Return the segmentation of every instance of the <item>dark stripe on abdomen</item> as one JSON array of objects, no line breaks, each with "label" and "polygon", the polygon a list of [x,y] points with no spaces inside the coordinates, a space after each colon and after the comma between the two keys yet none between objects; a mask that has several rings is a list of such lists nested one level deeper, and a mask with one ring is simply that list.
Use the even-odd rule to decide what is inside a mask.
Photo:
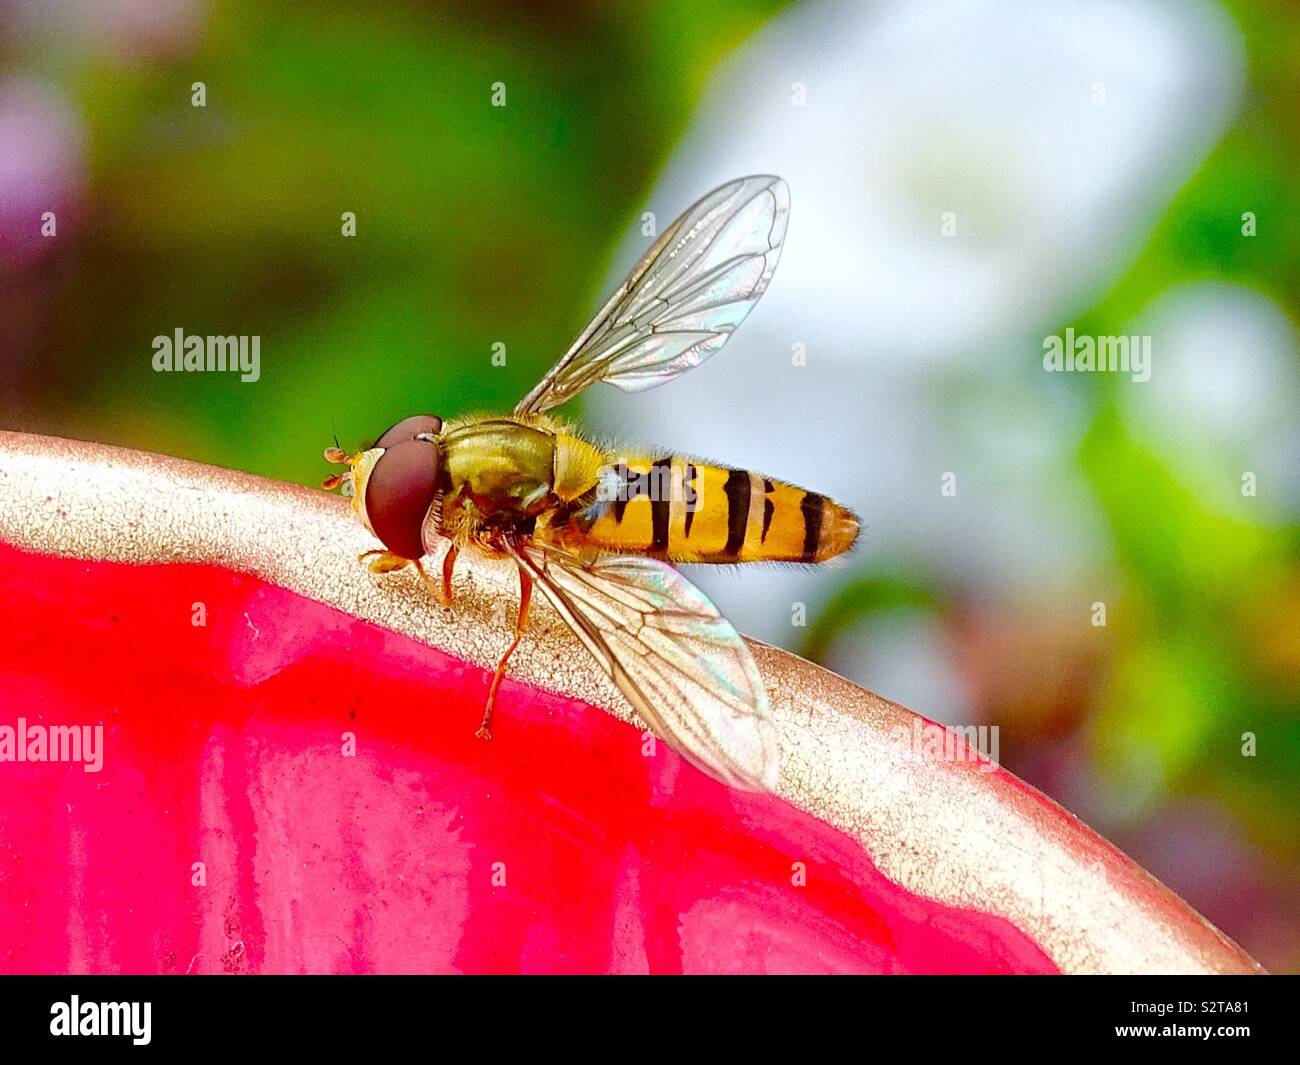
[{"label": "dark stripe on abdomen", "polygon": [[770,479],[764,479],[764,504],[763,523],[760,538],[760,544],[765,543],[768,535],[775,512],[775,505],[770,496],[776,487]]},{"label": "dark stripe on abdomen", "polygon": [[728,537],[722,553],[734,557],[740,553],[745,541],[749,518],[751,487],[751,477],[748,471],[732,469],[729,473],[724,488],[728,504]]},{"label": "dark stripe on abdomen", "polygon": [[803,560],[809,562],[817,559],[826,500],[821,494],[808,492],[800,503],[804,524]]},{"label": "dark stripe on abdomen", "polygon": [[696,483],[697,469],[693,463],[686,462],[683,478],[684,494],[684,535],[689,538],[698,503]]},{"label": "dark stripe on abdomen", "polygon": [[658,460],[652,464],[649,482],[652,511],[652,537],[651,550],[656,551],[666,551],[669,544],[669,529],[672,503],[670,490],[672,457]]}]

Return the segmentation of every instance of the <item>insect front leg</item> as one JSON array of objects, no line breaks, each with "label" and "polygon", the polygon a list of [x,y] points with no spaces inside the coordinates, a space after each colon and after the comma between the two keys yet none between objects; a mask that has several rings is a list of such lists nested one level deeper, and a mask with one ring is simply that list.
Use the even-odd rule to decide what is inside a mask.
[{"label": "insect front leg", "polygon": [[453,544],[444,557],[442,568],[442,581],[440,586],[431,578],[419,560],[415,560],[414,564],[420,576],[433,592],[444,606],[450,606],[452,602],[452,578],[455,561],[458,554],[458,548]]},{"label": "insect front leg", "polygon": [[491,739],[490,722],[497,694],[504,677],[508,661],[520,642],[526,628],[533,583],[531,576],[521,566],[519,570],[520,590],[520,603],[514,639],[499,661],[491,683],[481,724],[475,735],[481,739]]},{"label": "insect front leg", "polygon": [[363,553],[358,556],[358,562],[373,558],[368,567],[370,572],[379,574],[397,571],[410,564],[411,560],[382,549],[375,549]]}]

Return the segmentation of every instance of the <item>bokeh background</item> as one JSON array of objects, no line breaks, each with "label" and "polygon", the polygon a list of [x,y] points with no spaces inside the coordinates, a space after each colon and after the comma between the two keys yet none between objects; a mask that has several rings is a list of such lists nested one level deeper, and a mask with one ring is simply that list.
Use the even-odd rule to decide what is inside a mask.
[{"label": "bokeh background", "polygon": [[[599,389],[568,410],[602,432],[753,467],[840,497],[864,516],[862,546],[839,567],[693,573],[742,629],[820,660],[870,688],[950,724],[998,724],[1001,761],[1106,834],[1275,971],[1300,971],[1300,18],[1289,0],[864,3],[845,2],[429,4],[383,0],[362,5],[201,0],[0,0],[0,425],[155,450],[313,485],[328,472],[319,454],[334,434],[356,447],[405,414],[509,408],[549,365],[646,245],[645,213],[661,228],[709,187],[746,172],[779,172],[793,188],[787,248],[772,288],[724,354],[684,381],[639,397]],[[261,380],[152,372],[152,337],[174,331],[261,336]],[[1152,337],[1152,378],[1044,372],[1043,338],[1064,331]]]}]

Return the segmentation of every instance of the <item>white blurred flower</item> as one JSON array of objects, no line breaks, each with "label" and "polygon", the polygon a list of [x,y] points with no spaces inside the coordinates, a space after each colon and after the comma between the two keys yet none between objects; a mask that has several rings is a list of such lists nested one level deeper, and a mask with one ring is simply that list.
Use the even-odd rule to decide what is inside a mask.
[{"label": "white blurred flower", "polygon": [[[1131,327],[1132,334],[1152,336],[1152,376],[1149,382],[1120,390],[1126,419],[1183,483],[1220,510],[1250,521],[1294,522],[1300,513],[1300,346],[1294,324],[1268,295],[1226,282],[1187,283],[1166,293]],[[1247,497],[1242,494],[1242,475],[1255,474],[1257,495]]]},{"label": "white blurred flower", "polygon": [[[797,7],[771,23],[723,67],[649,204],[662,222],[722,180],[745,173],[778,172],[793,190],[790,228],[781,264],[767,296],[723,354],[682,382],[636,397],[599,389],[594,415],[611,433],[756,469],[834,495],[860,512],[864,527],[858,559],[917,562],[974,595],[1045,598],[1084,595],[1109,553],[1105,527],[1076,468],[1083,388],[1060,387],[1041,371],[1042,337],[1088,306],[1139,250],[1160,213],[1223,131],[1242,91],[1243,59],[1236,30],[1221,10],[1205,2],[1142,5],[1042,0],[1033,3],[821,4]],[[796,643],[789,603],[816,600],[844,575],[769,567],[737,579],[699,569],[692,573],[740,627],[779,644]],[[941,496],[941,477],[956,473],[957,496]],[[646,247],[639,236],[623,253],[625,267]],[[805,345],[807,366],[791,365],[791,347]],[[793,104],[794,83],[802,83],[807,106]],[[955,235],[943,235],[946,212],[955,220]]]}]

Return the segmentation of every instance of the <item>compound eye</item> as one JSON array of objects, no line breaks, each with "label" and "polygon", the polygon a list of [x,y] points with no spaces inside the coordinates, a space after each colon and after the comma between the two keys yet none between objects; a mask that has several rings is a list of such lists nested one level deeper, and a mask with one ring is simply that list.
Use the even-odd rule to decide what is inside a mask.
[{"label": "compound eye", "polygon": [[433,415],[423,414],[409,417],[398,422],[379,437],[375,443],[374,447],[387,448],[398,442],[413,440],[417,435],[426,434],[436,436],[442,432],[442,419]]},{"label": "compound eye", "polygon": [[367,479],[364,502],[367,519],[373,532],[393,554],[410,559],[418,559],[426,553],[422,533],[427,515],[438,495],[440,474],[440,448],[436,442],[409,438],[389,446],[377,460]]}]

